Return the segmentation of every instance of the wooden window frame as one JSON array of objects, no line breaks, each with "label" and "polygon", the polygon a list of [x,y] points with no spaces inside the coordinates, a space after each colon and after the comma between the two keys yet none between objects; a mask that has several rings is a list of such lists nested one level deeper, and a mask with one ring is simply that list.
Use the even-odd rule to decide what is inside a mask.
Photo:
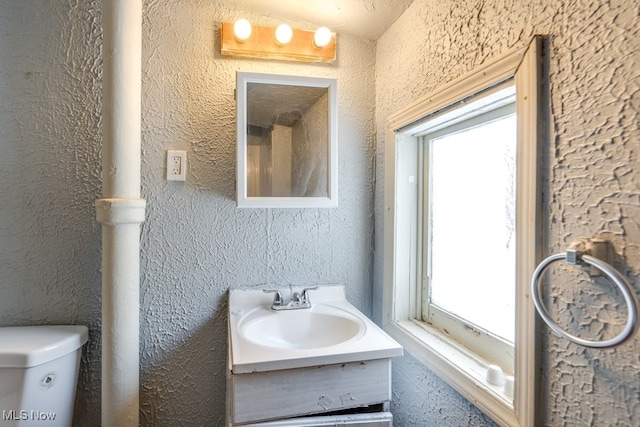
[{"label": "wooden window frame", "polygon": [[[412,103],[388,118],[385,135],[385,200],[383,328],[410,353],[493,419],[500,425],[527,427],[536,425],[536,413],[538,346],[535,309],[530,299],[529,285],[531,276],[540,258],[541,234],[541,193],[538,172],[542,142],[546,134],[546,114],[542,75],[543,63],[543,38],[537,35],[530,44],[518,47]],[[417,187],[417,145],[414,137],[402,132],[432,112],[445,108],[469,94],[473,94],[512,78],[516,87],[516,110],[518,120],[516,227],[517,231],[516,254],[516,320],[514,366],[515,381],[513,399],[505,395],[502,388],[491,385],[486,380],[487,362],[463,346],[416,318],[419,303],[418,250]],[[461,250],[473,251],[472,247]]]}]

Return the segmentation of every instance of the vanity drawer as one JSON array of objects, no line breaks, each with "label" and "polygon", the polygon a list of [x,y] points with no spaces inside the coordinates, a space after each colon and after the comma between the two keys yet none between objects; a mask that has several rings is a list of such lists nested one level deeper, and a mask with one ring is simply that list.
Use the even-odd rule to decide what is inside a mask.
[{"label": "vanity drawer", "polygon": [[391,359],[381,359],[276,371],[229,375],[229,408],[232,425],[323,413],[387,402],[391,400]]}]

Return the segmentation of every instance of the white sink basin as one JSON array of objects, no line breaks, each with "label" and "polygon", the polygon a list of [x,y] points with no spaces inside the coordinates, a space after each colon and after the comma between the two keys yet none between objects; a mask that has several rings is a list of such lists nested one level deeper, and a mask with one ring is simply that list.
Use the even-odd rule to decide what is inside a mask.
[{"label": "white sink basin", "polygon": [[311,349],[338,345],[361,337],[365,331],[365,325],[361,320],[345,311],[340,309],[325,305],[318,304],[309,309],[274,311],[267,308],[259,308],[245,315],[239,322],[239,332],[242,337],[256,344],[269,347],[295,349]]},{"label": "white sink basin", "polygon": [[[402,355],[402,347],[345,299],[344,285],[334,286],[322,286],[317,290],[309,292],[312,308],[275,311],[270,308],[274,296],[258,290],[229,290],[229,367],[233,374],[259,372],[389,358]],[[288,288],[283,294],[288,294]]]}]

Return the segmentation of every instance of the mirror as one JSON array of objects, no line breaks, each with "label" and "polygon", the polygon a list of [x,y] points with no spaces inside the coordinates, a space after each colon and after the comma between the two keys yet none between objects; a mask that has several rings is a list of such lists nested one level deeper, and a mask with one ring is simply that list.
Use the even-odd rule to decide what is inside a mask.
[{"label": "mirror", "polygon": [[243,72],[237,72],[237,207],[337,207],[337,128],[336,79],[290,76]]}]

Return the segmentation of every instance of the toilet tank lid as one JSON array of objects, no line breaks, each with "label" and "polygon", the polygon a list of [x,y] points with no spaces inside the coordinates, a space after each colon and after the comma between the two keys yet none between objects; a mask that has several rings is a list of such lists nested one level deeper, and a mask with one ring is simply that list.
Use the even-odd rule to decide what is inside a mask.
[{"label": "toilet tank lid", "polygon": [[34,326],[0,327],[0,368],[25,368],[37,366],[48,362],[70,353],[83,346],[88,341],[88,330],[86,326],[76,325],[52,325],[50,326]]}]

